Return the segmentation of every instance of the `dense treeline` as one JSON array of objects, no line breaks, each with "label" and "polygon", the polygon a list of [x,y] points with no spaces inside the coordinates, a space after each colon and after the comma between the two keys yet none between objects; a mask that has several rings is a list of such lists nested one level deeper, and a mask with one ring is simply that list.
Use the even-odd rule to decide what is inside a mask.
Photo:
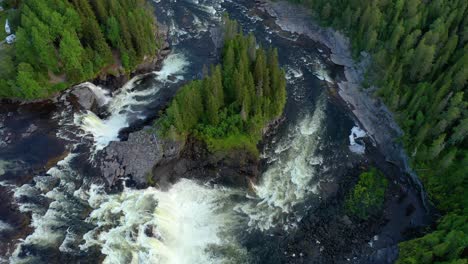
[{"label": "dense treeline", "polygon": [[279,67],[277,50],[273,49],[265,50],[257,47],[255,37],[251,34],[245,37],[237,22],[225,18],[225,41],[222,59],[222,65],[212,67],[209,74],[205,71],[205,77],[201,80],[193,81],[183,87],[177,94],[168,108],[165,115],[158,122],[163,132],[172,137],[185,137],[191,134],[205,141],[211,151],[239,148],[243,148],[256,153],[256,144],[261,138],[263,129],[267,124],[281,115],[286,101],[286,81],[284,71]]},{"label": "dense treeline", "polygon": [[398,121],[406,133],[402,140],[412,160],[412,166],[422,179],[431,197],[441,211],[450,212],[440,221],[439,230],[420,239],[401,244],[400,263],[426,263],[453,260],[466,256],[468,248],[468,196],[466,192],[468,185],[468,153],[467,146],[468,122],[467,95],[466,91],[468,75],[468,0],[433,0],[429,1],[415,0],[346,0],[291,0],[306,4],[315,11],[316,18],[324,23],[344,31],[350,36],[355,56],[363,50],[372,54],[374,64],[368,74],[368,83],[379,88],[376,92],[397,115]]},{"label": "dense treeline", "polygon": [[17,39],[15,45],[7,51],[2,51],[0,55],[3,62],[0,65],[0,97],[39,98],[62,89],[71,84],[93,78],[102,73],[118,74],[121,70],[120,65],[127,72],[131,70],[147,56],[152,56],[156,54],[159,45],[155,38],[156,23],[151,6],[144,0],[122,0],[118,1],[108,0],[29,0],[27,1],[6,1],[8,7],[17,6],[20,14],[17,23],[13,24]]}]

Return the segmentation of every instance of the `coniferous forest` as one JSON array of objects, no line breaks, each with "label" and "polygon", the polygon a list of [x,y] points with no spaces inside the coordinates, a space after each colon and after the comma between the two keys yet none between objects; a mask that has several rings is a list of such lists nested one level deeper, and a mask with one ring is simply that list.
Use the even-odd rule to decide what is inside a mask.
[{"label": "coniferous forest", "polygon": [[397,120],[405,133],[402,141],[411,160],[413,169],[423,181],[425,187],[435,205],[445,216],[441,218],[436,230],[423,237],[400,244],[400,254],[399,263],[430,263],[434,262],[455,263],[466,263],[468,244],[468,196],[466,192],[468,185],[468,103],[467,99],[468,61],[468,0],[441,0],[427,1],[415,0],[369,1],[309,0],[291,0],[303,4],[314,10],[315,19],[328,26],[341,30],[350,37],[354,54],[358,60],[361,50],[372,54],[372,63],[367,74],[367,89],[375,89],[375,93],[396,113]]},{"label": "coniferous forest", "polygon": [[437,263],[468,264],[468,0],[201,0],[0,0],[0,209],[0,263],[178,263],[377,263],[422,264]]},{"label": "coniferous forest", "polygon": [[210,73],[205,69],[206,76],[201,80],[193,81],[181,88],[168,108],[165,115],[157,122],[164,135],[176,138],[184,138],[190,134],[205,141],[211,151],[242,148],[256,154],[257,150],[256,145],[262,137],[262,131],[268,124],[281,116],[286,102],[286,81],[284,71],[279,67],[277,50],[258,48],[255,38],[252,34],[245,36],[237,22],[225,17],[224,26],[224,45],[222,57],[222,64],[211,68]]},{"label": "coniferous forest", "polygon": [[45,97],[55,92],[65,89],[70,85],[94,78],[102,74],[111,74],[115,75],[128,73],[146,57],[155,56],[159,44],[156,40],[156,23],[151,5],[146,0],[102,1],[72,0],[31,0],[27,1],[7,1],[4,6],[15,9],[10,19],[17,40],[14,46],[0,50],[0,97],[32,99]]}]

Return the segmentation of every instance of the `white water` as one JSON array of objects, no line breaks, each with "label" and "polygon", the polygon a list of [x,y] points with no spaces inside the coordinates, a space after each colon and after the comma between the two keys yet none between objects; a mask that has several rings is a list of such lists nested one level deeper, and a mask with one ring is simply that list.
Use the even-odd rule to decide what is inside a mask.
[{"label": "white water", "polygon": [[99,86],[93,85],[95,84],[88,82],[86,82],[79,85],[77,86],[80,87],[85,87],[89,89],[95,94],[97,101],[97,102],[100,107],[105,105],[109,103],[111,99],[110,92],[107,90],[106,90]]},{"label": "white water", "polygon": [[[236,211],[249,215],[249,227],[263,230],[267,230],[276,226],[280,226],[285,229],[294,228],[301,215],[295,215],[294,207],[303,202],[306,197],[311,194],[317,193],[318,184],[311,184],[311,182],[318,173],[319,168],[322,162],[322,158],[317,152],[322,132],[322,124],[325,118],[325,111],[324,113],[325,102],[321,98],[316,109],[312,115],[307,115],[295,126],[290,129],[289,137],[284,137],[277,145],[270,157],[270,164],[267,170],[261,177],[260,183],[254,187],[257,195],[252,202],[242,205],[236,206]],[[289,220],[292,216],[293,222]]]},{"label": "white water", "polygon": [[[226,263],[230,261],[237,263],[246,254],[236,243],[229,230],[235,227],[239,222],[227,200],[229,196],[235,194],[234,190],[204,187],[190,180],[183,179],[169,189],[166,193],[153,188],[142,190],[125,189],[122,193],[114,195],[108,195],[98,186],[93,186],[88,194],[88,203],[95,209],[86,220],[98,226],[85,235],[85,244],[81,245],[82,250],[98,244],[102,248],[102,253],[106,256],[104,263],[114,264],[139,263],[190,264]],[[213,254],[212,248],[228,247],[237,253],[232,255],[225,255]]]},{"label": "white water", "polygon": [[[151,188],[144,190],[126,189],[118,194],[106,194],[101,187],[94,185],[89,189],[84,185],[77,191],[73,183],[74,171],[68,166],[73,157],[62,162],[49,172],[53,177],[60,179],[60,187],[51,189],[46,177],[35,177],[35,185],[24,185],[14,192],[17,198],[27,195],[34,198],[43,195],[52,199],[52,204],[45,210],[34,204],[20,204],[21,211],[33,213],[34,232],[22,244],[57,245],[62,252],[72,252],[73,243],[82,238],[72,229],[66,227],[69,210],[75,206],[69,196],[74,197],[94,208],[86,221],[97,226],[82,237],[86,241],[81,244],[80,249],[86,251],[97,245],[106,257],[104,263],[161,263],[166,264],[247,263],[247,250],[241,247],[235,237],[237,230],[255,229],[268,230],[274,227],[293,228],[302,215],[294,211],[307,197],[317,192],[319,186],[314,180],[322,161],[317,151],[322,133],[321,126],[325,117],[323,99],[313,114],[306,115],[296,124],[290,128],[290,135],[280,140],[269,157],[270,166],[264,174],[260,183],[254,187],[257,194],[246,201],[232,200],[246,194],[237,190],[205,187],[192,181],[183,179],[166,192]],[[165,84],[181,81],[188,62],[183,54],[172,54],[165,60],[162,70],[154,73],[159,84],[146,90],[135,90],[139,78],[134,78],[122,88],[120,92],[112,96],[100,87],[85,83],[97,96],[101,106],[106,106],[111,115],[103,120],[91,112],[75,114],[75,122],[84,132],[83,136],[93,137],[95,150],[103,149],[110,141],[117,140],[119,131],[128,126],[132,117],[142,116],[131,107],[148,104]],[[302,79],[303,68],[297,65],[289,74],[290,79]],[[207,30],[209,23],[197,20],[197,32]],[[174,25],[171,34],[191,34]],[[24,261],[18,258],[20,245],[11,259],[12,263]],[[319,69],[315,74],[326,81],[329,75]],[[206,9],[211,15],[214,9]],[[231,252],[228,256],[219,252]],[[33,258],[28,262],[35,263]]]},{"label": "white water", "polygon": [[169,78],[173,76],[176,82],[183,80],[184,69],[189,64],[184,54],[178,54],[171,54],[164,62],[161,70],[153,72],[158,83],[148,89],[142,90],[136,89],[138,81],[141,80],[142,76],[136,76],[127,83],[112,97],[108,94],[104,93],[101,89],[89,83],[82,84],[90,88],[97,96],[107,107],[110,116],[105,119],[101,119],[97,115],[90,111],[75,114],[75,124],[80,127],[85,133],[83,136],[87,135],[92,136],[95,143],[95,151],[101,150],[105,147],[112,141],[118,141],[119,132],[124,128],[129,126],[130,116],[141,119],[146,117],[142,115],[140,110],[132,109],[136,106],[140,106],[149,104],[154,100],[154,96],[163,88],[165,83],[171,82]]},{"label": "white water", "polygon": [[[36,176],[34,180],[35,183],[27,184],[21,186],[13,189],[15,199],[22,213],[31,213],[32,217],[31,225],[34,231],[29,235],[18,245],[10,258],[10,263],[34,263],[35,259],[31,257],[24,258],[19,256],[23,245],[39,245],[43,247],[59,245],[63,240],[65,235],[63,229],[67,222],[77,213],[75,209],[77,205],[67,196],[72,196],[75,189],[74,180],[79,179],[79,175],[69,166],[71,161],[77,156],[74,154],[69,154],[65,159],[61,161],[54,167],[47,171],[48,176]],[[24,200],[29,201],[36,201],[42,196],[52,200],[47,209],[40,204],[33,202],[24,202]],[[58,181],[58,184],[53,183]]]},{"label": "white water", "polygon": [[[189,3],[185,6],[188,12],[191,16],[192,21],[189,28],[185,25],[178,25],[179,18],[176,15],[175,9],[174,11],[171,6],[167,6],[166,14],[168,17],[169,37],[173,45],[177,45],[182,41],[188,39],[198,39],[213,26],[221,20],[224,10],[221,5],[225,0],[180,0]],[[198,14],[204,18],[202,19],[194,14]],[[156,1],[160,3],[160,0]]]},{"label": "white water", "polygon": [[[93,210],[86,221],[97,227],[84,235],[85,242],[80,246],[81,250],[86,250],[97,245],[106,257],[103,263],[151,263],[174,264],[247,263],[247,249],[241,247],[237,240],[237,230],[256,229],[264,231],[276,226],[286,229],[293,228],[301,216],[294,213],[294,207],[302,202],[309,195],[317,192],[318,186],[310,184],[317,172],[317,168],[321,163],[321,158],[317,151],[322,130],[322,124],[325,117],[325,100],[320,100],[313,114],[304,116],[295,126],[291,127],[291,135],[278,143],[272,153],[272,158],[279,155],[279,160],[271,160],[270,168],[262,176],[262,181],[255,187],[256,197],[246,197],[245,190],[207,187],[183,178],[166,192],[152,188],[141,190],[126,188],[122,193],[109,195],[99,186],[93,185],[89,191],[80,190],[74,194],[85,200]],[[223,255],[219,252],[231,252]]]},{"label": "white water", "polygon": [[0,233],[7,231],[9,231],[13,229],[13,227],[9,224],[1,220],[0,221]]},{"label": "white water", "polygon": [[363,130],[360,128],[356,126],[355,126],[351,129],[351,133],[349,136],[349,143],[350,141],[349,147],[350,151],[351,151],[357,154],[364,154],[365,152],[365,147],[364,143],[360,143],[355,140],[363,138],[367,136],[367,133]]},{"label": "white water", "polygon": [[333,79],[329,76],[329,72],[325,65],[320,61],[321,60],[316,59],[314,65],[314,75],[319,79],[323,81],[325,81],[329,83],[333,83]]}]

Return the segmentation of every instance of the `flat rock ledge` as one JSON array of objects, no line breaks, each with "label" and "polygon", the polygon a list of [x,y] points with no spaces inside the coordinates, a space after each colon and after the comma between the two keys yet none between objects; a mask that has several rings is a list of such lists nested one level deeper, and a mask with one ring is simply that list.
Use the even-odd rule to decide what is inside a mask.
[{"label": "flat rock ledge", "polygon": [[99,167],[109,186],[113,186],[119,179],[126,177],[131,177],[139,186],[146,186],[152,177],[152,173],[153,167],[162,164],[178,157],[183,147],[180,143],[159,138],[149,127],[145,129],[129,134],[128,140],[120,142],[112,142],[104,149],[99,162]]}]

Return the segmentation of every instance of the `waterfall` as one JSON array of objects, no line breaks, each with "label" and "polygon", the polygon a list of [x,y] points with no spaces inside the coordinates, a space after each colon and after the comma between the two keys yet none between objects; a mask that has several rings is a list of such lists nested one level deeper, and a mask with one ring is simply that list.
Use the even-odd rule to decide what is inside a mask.
[{"label": "waterfall", "polygon": [[[135,263],[190,264],[224,263],[228,261],[235,263],[242,263],[241,258],[247,254],[235,241],[232,230],[241,222],[234,212],[229,197],[235,195],[237,191],[219,188],[213,188],[202,186],[190,180],[182,179],[166,192],[151,188],[143,190],[137,190],[126,188],[123,192],[113,195],[107,195],[100,186],[93,186],[88,193],[88,204],[95,209],[86,220],[97,227],[84,236],[86,242],[80,246],[82,250],[97,245],[102,248],[102,253],[106,256],[104,263],[114,264]],[[235,254],[224,255],[219,253],[215,254],[211,249],[225,247],[233,250]]]},{"label": "waterfall", "polygon": [[[99,116],[90,111],[74,113],[73,107],[62,108],[53,115],[60,125],[58,136],[69,143],[70,154],[44,175],[34,176],[34,181],[18,187],[10,186],[14,193],[14,198],[21,212],[31,214],[34,231],[19,244],[9,261],[13,263],[45,263],[49,257],[36,249],[51,250],[54,254],[75,260],[93,255],[97,250],[102,253],[105,263],[156,263],[169,264],[250,263],[251,244],[247,249],[244,244],[251,231],[263,239],[270,235],[269,231],[274,228],[289,230],[295,227],[309,206],[308,201],[320,194],[320,185],[324,164],[321,150],[324,146],[326,110],[327,105],[324,96],[318,100],[314,108],[309,109],[310,89],[308,82],[313,74],[322,80],[330,81],[327,68],[315,60],[316,56],[305,51],[289,52],[296,49],[286,48],[288,59],[288,95],[301,109],[297,119],[288,117],[287,132],[278,136],[264,155],[268,165],[259,182],[253,186],[255,194],[246,195],[247,190],[207,186],[192,180],[182,179],[165,191],[154,188],[139,190],[126,187],[119,193],[107,193],[96,175],[80,175],[76,166],[88,166],[82,157],[103,149],[112,141],[119,140],[119,132],[136,120],[146,118],[145,113],[157,100],[161,90],[179,86],[182,81],[198,74],[202,64],[211,59],[210,51],[203,50],[198,55],[198,38],[206,37],[205,33],[215,26],[223,11],[220,0],[204,0],[162,1],[156,0],[162,7],[155,12],[164,12],[170,30],[169,34],[177,39],[173,44],[181,43],[180,50],[190,51],[191,67],[185,53],[173,53],[166,58],[161,69],[144,76],[135,77],[113,94],[101,87],[88,83],[84,83],[96,96],[99,107],[108,115]],[[271,41],[275,41],[275,31],[267,29],[263,35]],[[250,14],[239,3],[233,3],[245,17]],[[252,25],[246,25],[245,29],[253,29],[256,19],[252,16]],[[5,166],[0,160],[0,174]],[[186,23],[193,23],[193,27],[187,27]],[[151,80],[149,87],[144,80]]]},{"label": "waterfall", "polygon": [[[96,95],[99,101],[106,105],[110,116],[104,119],[102,119],[90,111],[75,114],[75,124],[81,128],[84,132],[83,136],[89,135],[93,137],[95,144],[95,151],[101,150],[105,147],[112,141],[118,141],[119,132],[124,128],[128,127],[131,118],[144,119],[145,117],[141,111],[135,107],[147,105],[154,101],[154,96],[163,88],[165,83],[183,81],[184,68],[189,64],[186,58],[182,53],[169,55],[164,62],[161,70],[153,72],[154,78],[158,82],[147,89],[138,89],[138,82],[144,77],[140,75],[133,78],[122,87],[112,98],[100,88],[90,83],[81,84],[90,88]],[[174,81],[169,80],[174,76]]]}]

